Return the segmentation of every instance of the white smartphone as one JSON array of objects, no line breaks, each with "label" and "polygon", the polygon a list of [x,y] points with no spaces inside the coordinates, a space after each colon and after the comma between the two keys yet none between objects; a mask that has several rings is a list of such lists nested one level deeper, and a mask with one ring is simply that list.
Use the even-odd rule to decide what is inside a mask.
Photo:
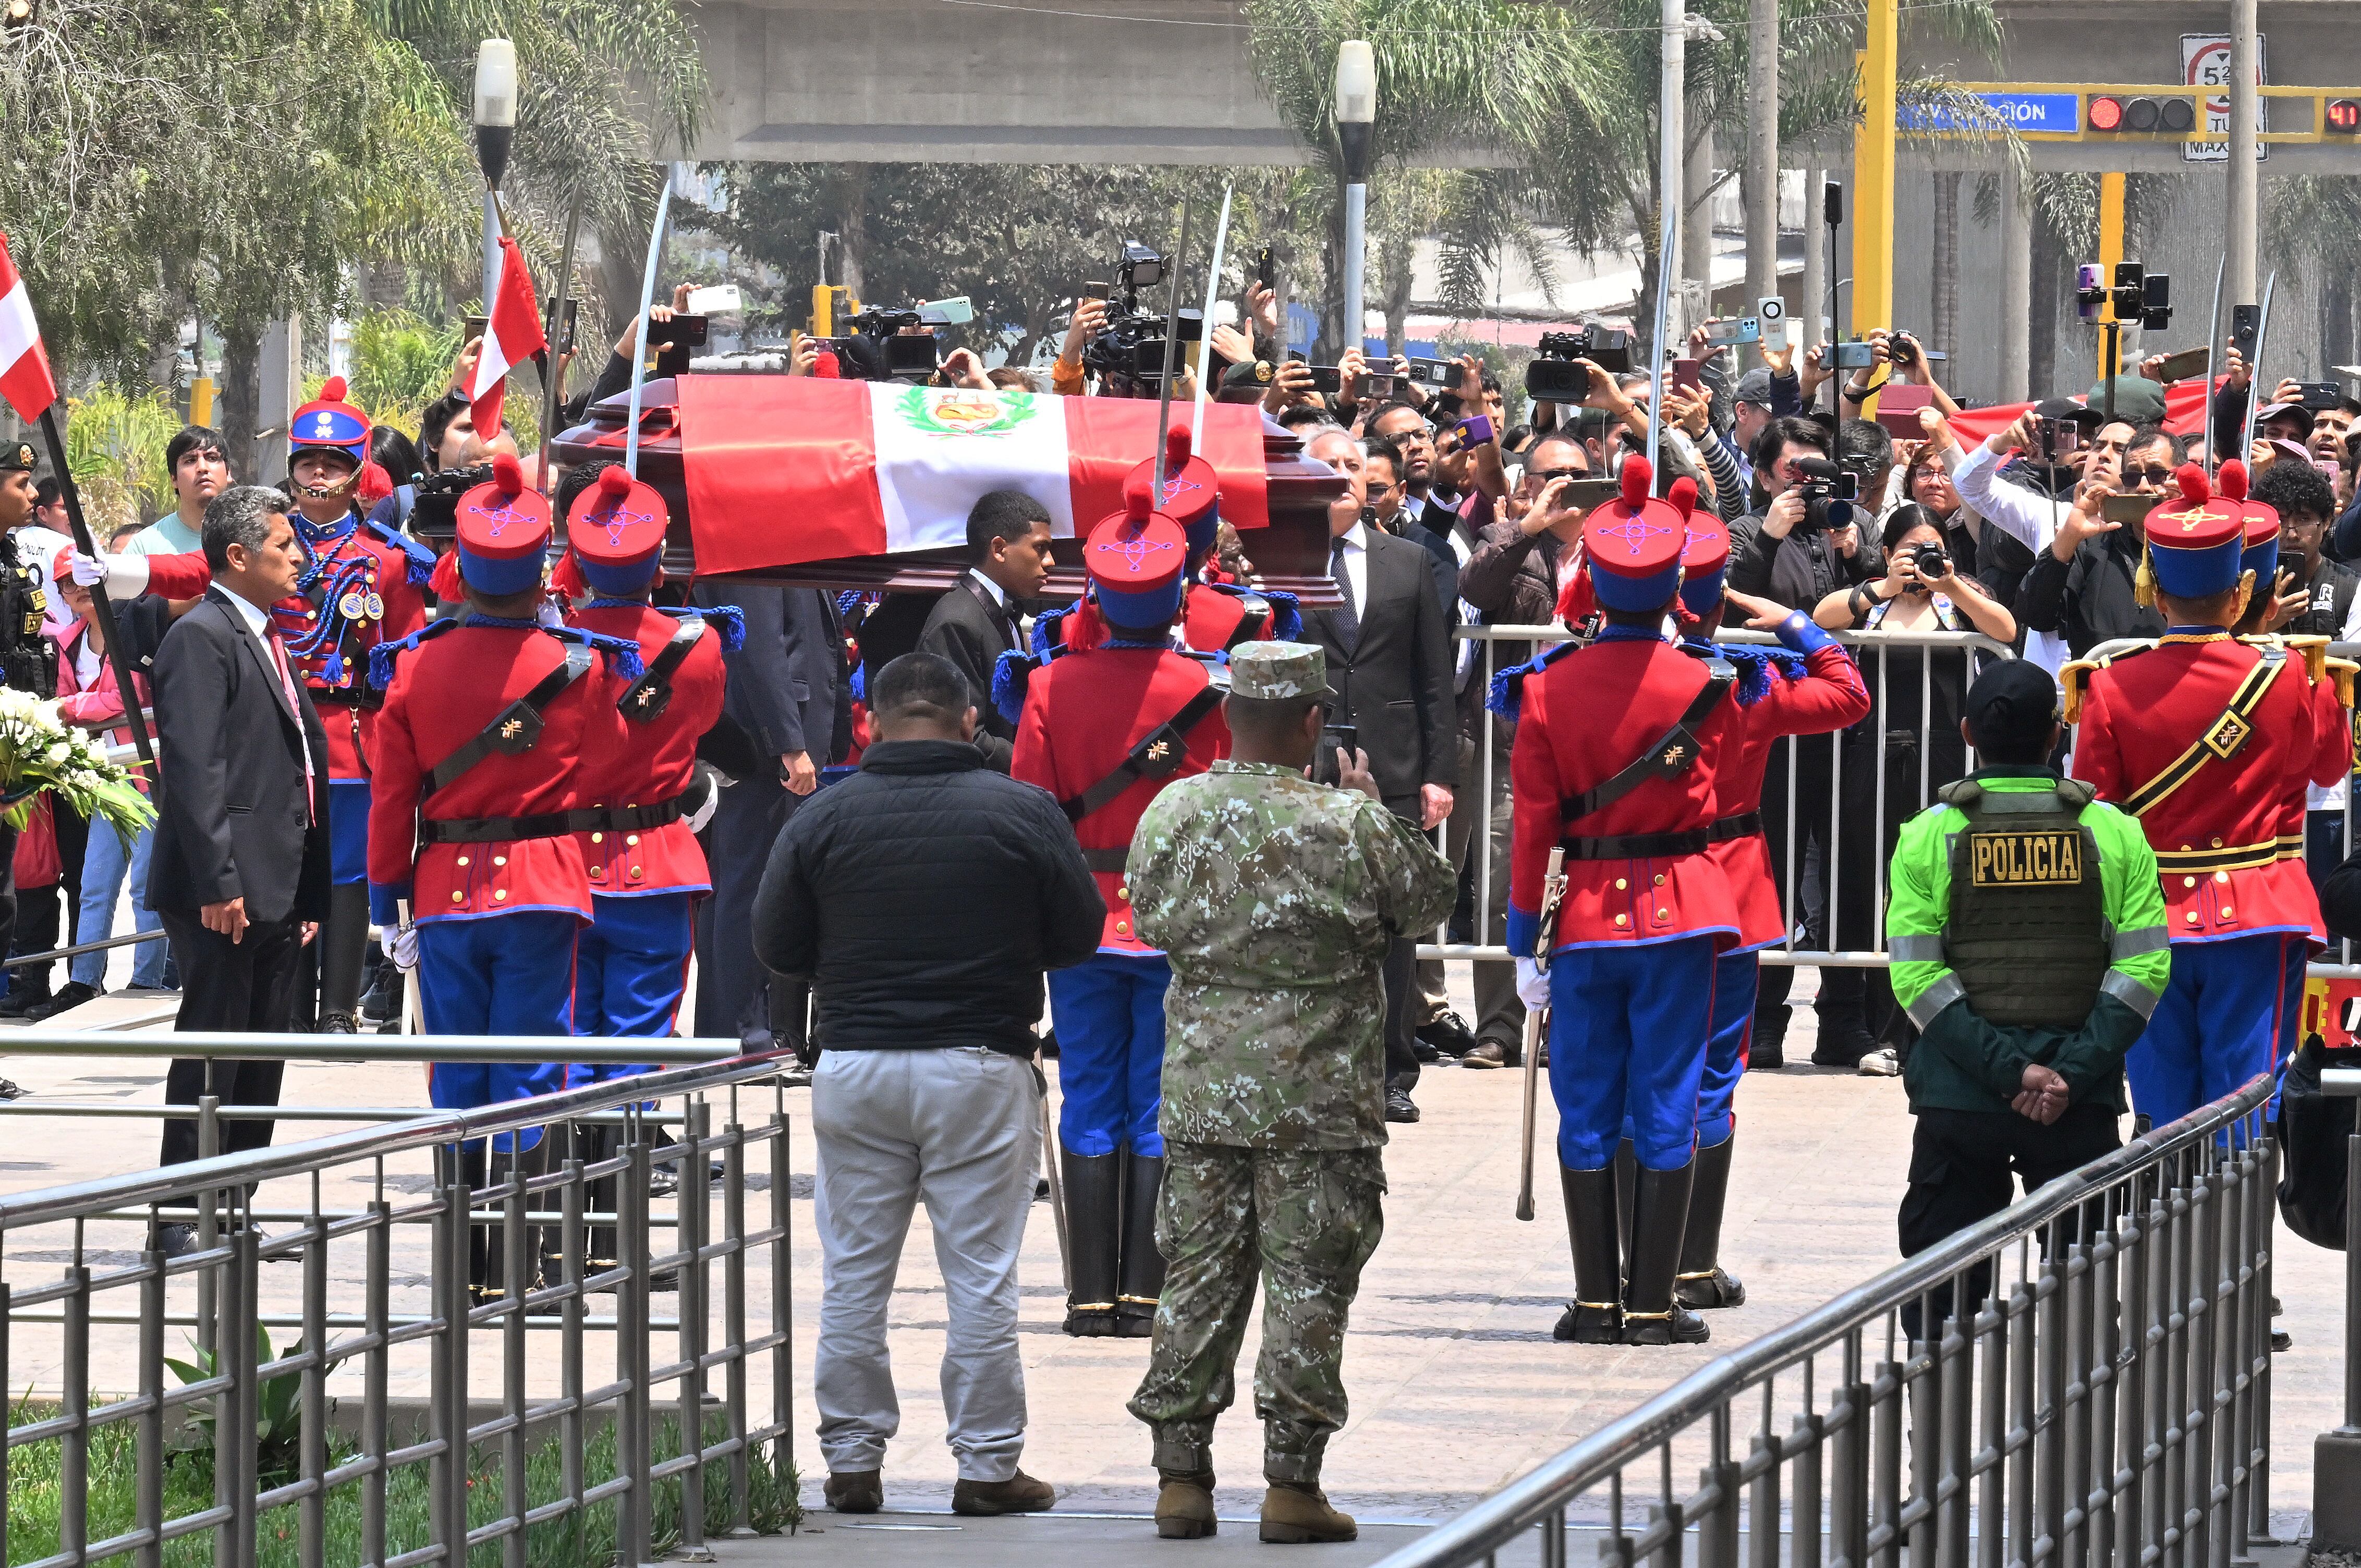
[{"label": "white smartphone", "polygon": [[697,287],[689,291],[686,303],[686,314],[711,316],[741,313],[743,309],[743,295],[740,286],[733,284]]}]

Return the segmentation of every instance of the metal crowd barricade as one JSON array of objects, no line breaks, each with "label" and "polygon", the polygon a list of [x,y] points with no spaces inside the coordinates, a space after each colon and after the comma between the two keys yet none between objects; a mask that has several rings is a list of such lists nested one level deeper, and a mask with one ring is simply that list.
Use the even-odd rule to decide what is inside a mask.
[{"label": "metal crowd barricade", "polygon": [[[1783,905],[1791,922],[1785,942],[1761,953],[1763,963],[1883,968],[1886,827],[1916,811],[1945,780],[1932,777],[1929,716],[1935,714],[1936,654],[1950,651],[1968,660],[2015,658],[2010,647],[1980,634],[1946,631],[1879,630],[1832,634],[1853,652],[1873,690],[1891,691],[1888,679],[1895,652],[1916,649],[1919,677],[1916,795],[1907,803],[1887,801],[1889,734],[1878,711],[1861,724],[1881,723],[1873,734],[1841,743],[1828,738],[1804,737],[1800,744],[1825,747],[1832,753],[1827,802],[1800,802],[1797,743],[1784,744],[1785,792]],[[1565,641],[1571,635],[1564,626],[1460,626],[1454,634],[1483,650],[1471,672],[1463,710],[1481,707],[1473,775],[1461,780],[1484,804],[1472,827],[1468,856],[1474,887],[1472,941],[1455,942],[1446,929],[1418,949],[1420,959],[1502,959],[1507,956],[1498,911],[1505,907],[1504,872],[1510,829],[1507,725],[1479,701],[1497,670],[1522,661],[1532,649]],[[1807,905],[1831,945],[1844,927],[1847,833],[1842,818],[1849,751],[1866,750],[1849,765],[1871,768],[1875,787],[1869,841],[1873,857],[1871,948],[1811,947],[1804,938]],[[1827,856],[1809,858],[1802,850],[1805,810],[1828,812]],[[1728,627],[1716,635],[1723,642],[1776,646],[1776,639],[1764,632]]]},{"label": "metal crowd barricade", "polygon": [[1575,1535],[1595,1538],[1600,1562],[1630,1568],[2226,1568],[2268,1537],[2269,1319],[2277,1151],[2262,1126],[2268,1076],[2088,1166],[1708,1365],[1384,1561],[1384,1568],[1488,1568],[1535,1531],[1543,1568],[1567,1568]]},{"label": "metal crowd barricade", "polygon": [[[376,1563],[466,1563],[472,1548],[495,1544],[504,1564],[526,1563],[528,1537],[566,1531],[579,1560],[650,1561],[664,1513],[683,1548],[702,1550],[710,1516],[733,1534],[783,1522],[793,1505],[789,1132],[780,1084],[790,1053],[741,1054],[734,1042],[468,1039],[336,1040],[335,1052],[380,1059],[567,1059],[626,1050],[688,1065],[474,1112],[429,1113],[391,1124],[0,1198],[0,1234],[15,1245],[56,1226],[70,1230],[60,1278],[30,1282],[22,1253],[0,1266],[0,1386],[28,1393],[0,1432],[0,1475],[52,1444],[60,1518],[45,1567],[118,1560],[159,1565],[168,1541],[211,1531],[214,1563],[254,1563],[265,1518],[306,1566],[330,1556],[331,1503],[339,1504],[334,1555]],[[10,1036],[20,1054],[290,1057],[320,1053],[322,1036]],[[137,1453],[127,1518],[93,1514],[93,1450],[127,1428]],[[168,1514],[170,1439],[194,1431],[211,1473],[211,1504]],[[538,1128],[551,1156],[472,1177],[458,1150]],[[269,1215],[254,1206],[258,1185],[291,1179],[309,1185],[308,1205]],[[483,1230],[506,1266],[495,1290],[472,1288],[470,1246]],[[168,1259],[155,1245],[159,1223],[196,1217],[197,1250]],[[167,1328],[190,1330],[198,1377],[169,1383]],[[658,1147],[648,1104],[659,1095],[684,1101],[677,1144]],[[368,1201],[343,1211],[324,1201],[330,1181],[361,1183]],[[357,1310],[329,1311],[330,1271],[357,1289]],[[357,1418],[332,1422],[331,1380],[357,1394]],[[389,1178],[390,1159],[431,1157],[433,1175]],[[266,1289],[268,1263],[300,1265],[292,1290]],[[102,1387],[127,1343],[130,1387]],[[667,1159],[676,1174],[669,1205],[653,1173]],[[279,1409],[295,1431],[262,1431],[264,1410]],[[601,1379],[590,1354],[604,1341],[614,1372]],[[14,1558],[6,1533],[27,1523],[0,1519],[0,1557]],[[264,1390],[291,1377],[292,1401]],[[741,1105],[767,1082],[769,1104]]]}]

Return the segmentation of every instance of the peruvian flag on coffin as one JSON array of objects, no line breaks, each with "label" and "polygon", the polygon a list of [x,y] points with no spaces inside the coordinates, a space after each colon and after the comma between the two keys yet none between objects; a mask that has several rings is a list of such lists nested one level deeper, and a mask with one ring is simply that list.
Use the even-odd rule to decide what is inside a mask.
[{"label": "peruvian flag on coffin", "polygon": [[[1153,400],[1083,398],[784,377],[685,376],[675,381],[685,478],[700,573],[752,571],[825,559],[964,546],[967,515],[978,498],[994,489],[1018,488],[1044,504],[1058,537],[1071,537],[1121,509],[1123,478],[1155,450],[1158,405]],[[1202,452],[1221,477],[1223,516],[1242,530],[1268,524],[1260,407],[1209,404]],[[1177,403],[1170,413],[1176,424],[1192,418],[1193,406]]]}]

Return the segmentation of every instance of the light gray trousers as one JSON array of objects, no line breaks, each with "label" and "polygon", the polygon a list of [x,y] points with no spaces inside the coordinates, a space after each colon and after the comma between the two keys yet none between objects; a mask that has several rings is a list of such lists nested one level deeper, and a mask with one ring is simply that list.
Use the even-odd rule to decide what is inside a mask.
[{"label": "light gray trousers", "polygon": [[946,1291],[949,1326],[939,1380],[950,1445],[961,1479],[996,1482],[1016,1474],[1027,1421],[1024,1377],[1017,1343],[1019,1249],[1033,1198],[1041,1133],[1039,1089],[1029,1063],[980,1048],[825,1051],[814,1077],[812,1121],[818,1153],[816,1218],[825,1262],[814,1384],[821,1451],[831,1474],[880,1470],[887,1442],[899,1429],[899,1408],[886,1343],[888,1306],[916,1202],[926,1204]]}]

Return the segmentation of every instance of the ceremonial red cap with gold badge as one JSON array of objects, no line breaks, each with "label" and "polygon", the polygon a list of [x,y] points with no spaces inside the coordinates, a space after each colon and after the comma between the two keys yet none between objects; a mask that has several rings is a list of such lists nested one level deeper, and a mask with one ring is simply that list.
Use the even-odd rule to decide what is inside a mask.
[{"label": "ceremonial red cap with gold badge", "polygon": [[[1191,557],[1202,557],[1214,546],[1218,523],[1218,480],[1213,467],[1202,457],[1192,455],[1190,431],[1177,424],[1166,432],[1166,488],[1161,507],[1153,507],[1182,527]],[[1135,494],[1146,499],[1151,497],[1156,466],[1152,459],[1136,466],[1126,478],[1124,493],[1127,506]]]},{"label": "ceremonial red cap with gold badge", "polygon": [[620,463],[605,466],[573,502],[566,519],[569,547],[577,557],[584,581],[600,595],[632,596],[644,592],[659,571],[668,520],[666,506],[653,488],[632,477]]},{"label": "ceremonial red cap with gold badge", "polygon": [[1680,595],[1684,606],[1692,615],[1704,616],[1720,603],[1730,552],[1729,530],[1716,514],[1697,508],[1697,490],[1695,479],[1684,475],[1675,479],[1669,488],[1666,502],[1685,516],[1685,537],[1680,561],[1682,577]]},{"label": "ceremonial red cap with gold badge", "polygon": [[547,499],[527,488],[517,458],[501,453],[493,459],[493,479],[470,489],[459,500],[456,514],[456,553],[464,583],[489,596],[502,597],[540,587],[552,528]]},{"label": "ceremonial red cap with gold badge", "polygon": [[2160,591],[2180,599],[2201,599],[2235,587],[2241,574],[2246,520],[2242,504],[2214,496],[2202,466],[2185,463],[2175,472],[2176,493],[2148,512],[2144,523],[2150,569]]},{"label": "ceremonial red cap with gold badge", "polygon": [[1113,627],[1145,629],[1167,625],[1180,610],[1188,549],[1185,532],[1170,516],[1151,510],[1145,489],[1126,495],[1126,510],[1108,516],[1091,531],[1084,551],[1084,567],[1097,594],[1101,616]]},{"label": "ceremonial red cap with gold badge", "polygon": [[2275,507],[2248,498],[2249,472],[2244,461],[2232,458],[2222,465],[2214,479],[2222,499],[2239,507],[2244,520],[2244,539],[2240,570],[2255,572],[2259,593],[2274,580],[2278,569],[2280,535],[2280,518]]},{"label": "ceremonial red cap with gold badge", "polygon": [[1685,516],[1665,501],[1648,496],[1653,472],[1644,456],[1627,457],[1619,477],[1620,497],[1599,507],[1585,521],[1582,537],[1586,560],[1590,568],[1594,593],[1601,605],[1619,611],[1636,612],[1662,608],[1673,598],[1680,577],[1686,534]]},{"label": "ceremonial red cap with gold badge", "polygon": [[291,458],[309,449],[330,449],[349,458],[357,470],[368,462],[370,422],[367,413],[347,400],[347,383],[343,377],[331,377],[324,384],[317,398],[298,409],[290,422]]}]

